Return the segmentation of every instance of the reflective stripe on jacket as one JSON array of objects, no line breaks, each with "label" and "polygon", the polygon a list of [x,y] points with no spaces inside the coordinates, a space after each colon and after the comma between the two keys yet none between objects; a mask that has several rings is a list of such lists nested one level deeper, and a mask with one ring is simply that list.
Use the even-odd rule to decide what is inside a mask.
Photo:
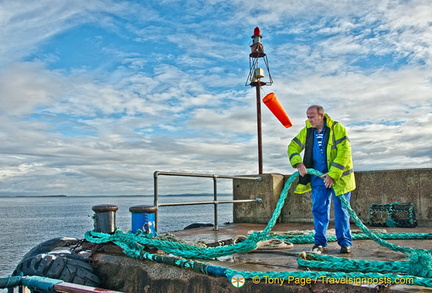
[{"label": "reflective stripe on jacket", "polygon": [[[339,123],[334,121],[325,113],[325,124],[329,131],[327,131],[328,135],[325,139],[326,147],[326,157],[328,168],[328,175],[335,180],[333,186],[336,196],[341,195],[356,189],[351,149],[351,145],[345,127]],[[288,146],[288,156],[291,164],[294,168],[297,163],[304,163],[307,168],[313,168],[312,152],[313,142],[313,128],[307,119],[306,125],[290,143]],[[300,177],[295,193],[304,193],[310,191],[311,189],[309,176]],[[303,160],[300,154],[303,150],[305,151]]]}]

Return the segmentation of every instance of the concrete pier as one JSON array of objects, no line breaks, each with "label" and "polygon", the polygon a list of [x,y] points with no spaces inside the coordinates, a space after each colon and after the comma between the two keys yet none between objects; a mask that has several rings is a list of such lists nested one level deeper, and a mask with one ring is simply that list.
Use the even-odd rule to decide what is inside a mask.
[{"label": "concrete pier", "polygon": [[[318,280],[305,285],[297,284],[292,280],[284,280],[283,284],[269,281],[262,278],[258,281],[246,280],[244,286],[236,289],[227,278],[208,275],[186,268],[182,268],[172,265],[157,263],[146,260],[142,261],[124,256],[118,248],[112,244],[107,244],[98,247],[99,251],[92,256],[92,264],[97,274],[106,288],[131,293],[144,292],[148,293],[201,292],[221,292],[225,293],[262,292],[351,292],[432,292],[432,288],[413,286],[402,284],[387,286],[380,284],[359,285],[354,283],[340,284],[330,284],[324,280]],[[310,251],[312,244],[296,244],[292,247],[281,249],[258,250],[245,254],[236,254],[211,260],[210,264],[229,268],[240,271],[277,272],[307,270],[298,266],[297,259],[301,252]],[[219,231],[214,231],[211,226],[172,232],[176,237],[190,243],[201,241],[212,243],[236,237],[240,235],[246,235],[251,231],[259,231],[265,228],[265,224],[238,223],[222,225]],[[332,241],[326,251],[326,255],[355,259],[384,260],[399,261],[406,260],[404,254],[387,249],[370,240],[355,240],[353,244],[353,251],[349,254],[340,254],[338,244]],[[313,229],[312,224],[287,223],[279,223],[274,227],[273,232],[301,231]],[[389,242],[403,246],[432,250],[432,240],[389,240]],[[387,232],[427,233],[431,231],[429,227],[419,227],[415,228],[387,228]],[[352,225],[353,232],[359,232],[358,228]]]},{"label": "concrete pier", "polygon": [[[143,292],[224,292],[272,292],[412,292],[432,292],[432,288],[394,284],[390,286],[385,284],[330,283],[325,280],[314,280],[308,283],[302,284],[287,280],[267,280],[263,278],[251,280],[247,278],[243,287],[236,289],[226,277],[208,275],[186,268],[144,260],[133,259],[125,256],[116,245],[110,243],[97,246],[97,250],[92,257],[92,266],[106,288],[130,293]],[[387,232],[404,233],[430,233],[432,224],[432,169],[409,169],[401,170],[356,172],[357,189],[352,193],[351,206],[364,223],[368,222],[369,208],[371,204],[414,203],[418,228],[395,228],[383,227]],[[258,197],[263,199],[263,203],[242,203],[234,204],[234,223],[221,225],[216,232],[211,226],[171,232],[178,238],[192,244],[199,242],[212,243],[236,238],[240,235],[246,236],[249,232],[263,230],[271,217],[284,185],[289,176],[278,174],[263,174],[261,182],[238,179],[233,179],[233,189],[234,199],[254,199]],[[300,253],[311,250],[312,243],[295,244],[290,247],[259,250],[244,254],[235,254],[208,261],[209,264],[228,268],[238,271],[261,272],[291,272],[309,270],[298,266],[297,259]],[[313,229],[310,194],[301,195],[293,194],[293,187],[289,193],[278,222],[271,232],[304,231]],[[383,247],[371,240],[354,240],[352,254],[340,254],[338,244],[334,242],[330,243],[325,253],[334,256],[361,260],[406,261],[408,256]],[[400,246],[432,250],[432,240],[405,240],[387,240]],[[356,226],[352,225],[352,233],[361,232]],[[150,253],[165,255],[164,252],[155,250]],[[90,250],[96,244],[88,243]],[[378,228],[369,226],[370,230]],[[331,222],[329,229],[334,228]]]}]

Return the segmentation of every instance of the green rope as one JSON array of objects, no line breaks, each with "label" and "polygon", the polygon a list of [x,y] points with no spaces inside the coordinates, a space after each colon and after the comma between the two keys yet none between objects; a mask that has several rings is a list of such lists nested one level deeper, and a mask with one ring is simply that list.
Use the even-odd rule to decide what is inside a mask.
[{"label": "green rope", "polygon": [[[428,239],[432,239],[432,233],[373,233],[378,237],[382,239],[393,240],[398,240],[405,239],[403,240],[411,239],[424,240]],[[279,235],[275,233],[271,233],[268,235],[268,239],[277,239],[287,241],[296,244],[314,243],[314,232],[304,235],[294,235],[290,236],[284,235]],[[363,240],[372,239],[365,233],[357,233],[352,235],[352,240]],[[336,242],[337,240],[336,236],[328,236],[327,242]]]},{"label": "green rope", "polygon": [[351,217],[354,221],[357,226],[368,236],[373,240],[382,246],[388,248],[392,250],[401,252],[407,254],[410,259],[410,271],[412,275],[424,277],[432,277],[432,250],[428,250],[405,247],[390,243],[386,241],[370,231],[362,222],[355,213],[350,206],[348,202],[344,197],[340,197],[342,203],[344,207],[348,210]]},{"label": "green rope", "polygon": [[306,255],[307,259],[298,258],[298,264],[301,266],[312,268],[329,269],[333,269],[336,262],[337,263],[343,266],[345,271],[370,272],[388,272],[397,271],[403,273],[410,273],[409,262],[405,261],[378,261],[360,260],[356,260],[346,259],[327,255],[311,254]]},{"label": "green rope", "polygon": [[[299,265],[310,267],[333,269],[339,269],[347,271],[356,271],[351,273],[302,271],[294,272],[257,272],[235,271],[227,268],[224,273],[229,279],[235,274],[240,273],[246,278],[264,277],[279,278],[296,278],[321,279],[325,278],[342,281],[348,278],[356,279],[360,278],[377,279],[385,278],[386,282],[380,283],[396,283],[397,279],[410,277],[412,281],[409,285],[416,285],[432,287],[432,260],[431,251],[404,247],[387,242],[383,239],[406,239],[410,237],[414,239],[432,239],[432,234],[425,233],[415,236],[411,233],[373,233],[361,222],[344,197],[340,197],[343,206],[348,210],[351,217],[364,234],[354,234],[353,239],[371,239],[383,246],[396,251],[402,252],[408,255],[410,261],[396,262],[370,261],[366,260],[362,261],[346,259],[323,255],[307,260],[298,259]],[[151,246],[170,254],[186,258],[211,259],[236,253],[246,253],[255,249],[258,242],[274,238],[286,240],[292,243],[313,243],[313,233],[305,235],[282,236],[270,233],[279,217],[292,183],[299,177],[297,172],[290,176],[284,186],[272,215],[265,229],[261,232],[254,232],[247,236],[245,240],[236,244],[213,247],[205,247],[192,245],[172,240],[158,239],[151,234],[142,234],[124,233],[118,230],[111,234],[89,231],[85,235],[86,240],[96,243],[103,243],[112,242],[121,247],[126,255],[137,258],[143,258],[143,249],[147,246]],[[321,177],[322,173],[313,169],[307,169],[309,174]],[[386,274],[380,274],[376,272],[397,272],[410,275]],[[328,241],[336,241],[335,237],[331,236]],[[194,267],[191,263],[187,267]],[[362,273],[366,271],[370,273]]]},{"label": "green rope", "polygon": [[[353,211],[348,202],[344,197],[341,196],[339,197],[345,209],[347,209],[351,217],[354,221],[355,223],[368,237],[376,242],[382,246],[383,246],[392,250],[402,252],[406,254],[413,253],[411,252],[416,252],[418,253],[424,251],[421,249],[416,249],[407,247],[403,247],[395,244],[390,243],[381,238],[380,237],[369,230],[358,217],[354,211]],[[430,253],[432,252],[432,251],[426,251]]]},{"label": "green rope", "polygon": [[261,232],[255,232],[249,235],[244,241],[231,245],[212,247],[211,248],[194,246],[177,242],[159,240],[145,234],[140,234],[124,233],[119,230],[115,231],[113,235],[99,232],[90,231],[86,233],[85,238],[89,241],[96,243],[116,242],[116,244],[122,242],[130,244],[137,243],[143,245],[150,245],[167,253],[186,258],[192,258],[211,259],[236,253],[246,253],[255,249],[258,242],[266,240],[268,235],[279,217],[290,187],[297,176],[291,176],[286,183],[277,204],[272,216],[268,223],[266,228]]},{"label": "green rope", "polygon": [[85,234],[86,240],[96,243],[102,243],[113,242],[122,247],[129,256],[128,247],[133,247],[134,244],[138,244],[146,246],[152,246],[167,253],[182,257],[188,258],[211,259],[236,253],[246,253],[252,251],[257,247],[257,243],[263,239],[258,233],[251,234],[247,239],[234,245],[220,246],[210,248],[169,241],[158,240],[142,235],[138,235],[130,233],[124,233],[118,229],[112,234],[90,231]]}]

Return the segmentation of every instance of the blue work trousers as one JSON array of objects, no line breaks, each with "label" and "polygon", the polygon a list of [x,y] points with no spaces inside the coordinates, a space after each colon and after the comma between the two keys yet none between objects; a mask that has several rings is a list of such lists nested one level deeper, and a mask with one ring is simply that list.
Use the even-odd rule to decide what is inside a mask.
[{"label": "blue work trousers", "polygon": [[[315,240],[315,244],[325,247],[327,246],[327,234],[326,236],[330,218],[330,209],[332,197],[334,201],[334,207],[335,227],[337,240],[339,245],[347,245],[352,246],[352,237],[350,229],[349,213],[343,206],[340,198],[334,195],[333,189],[322,186],[315,186],[312,190],[312,211],[314,218]],[[341,195],[345,197],[348,202],[350,202],[351,192]]]}]

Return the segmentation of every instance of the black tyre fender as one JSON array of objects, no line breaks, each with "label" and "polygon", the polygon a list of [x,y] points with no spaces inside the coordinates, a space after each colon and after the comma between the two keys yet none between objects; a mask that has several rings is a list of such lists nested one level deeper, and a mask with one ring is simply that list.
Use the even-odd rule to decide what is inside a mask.
[{"label": "black tyre fender", "polygon": [[185,227],[183,230],[194,229],[194,228],[207,227],[213,227],[214,225],[214,224],[206,222],[199,222],[197,223],[193,223]]},{"label": "black tyre fender", "polygon": [[62,247],[67,247],[79,244],[79,240],[75,238],[57,237],[59,238],[54,238],[43,242],[39,244],[33,248],[23,256],[23,260],[30,257],[35,256],[38,254],[47,253],[54,250],[54,249]]},{"label": "black tyre fender", "polygon": [[56,251],[51,251],[47,253],[35,253],[39,251],[37,247],[42,248],[46,251],[47,246],[42,243],[29,252],[25,256],[17,266],[12,275],[15,276],[23,274],[24,275],[33,275],[63,280],[63,281],[93,287],[97,287],[100,285],[100,281],[93,268],[82,256],[75,254],[66,250]]}]

